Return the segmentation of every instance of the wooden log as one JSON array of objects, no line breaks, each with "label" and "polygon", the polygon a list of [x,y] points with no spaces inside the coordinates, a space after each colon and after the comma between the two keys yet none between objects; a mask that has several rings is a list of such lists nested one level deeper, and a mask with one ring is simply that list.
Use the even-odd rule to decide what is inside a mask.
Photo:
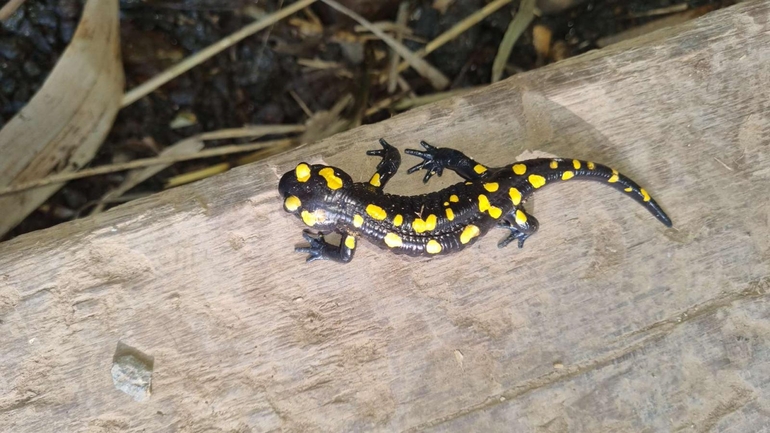
[{"label": "wooden log", "polygon": [[[477,92],[412,111],[379,124],[362,127],[275,158],[117,208],[104,214],[24,236],[0,245],[0,425],[4,431],[423,431],[757,431],[765,427],[770,407],[770,301],[770,147],[770,26],[770,1],[748,1],[696,21],[509,79]],[[378,160],[363,155],[382,136],[400,148],[415,147],[419,139],[459,149],[490,165],[508,163],[527,149],[607,163],[644,185],[671,215],[675,227],[667,230],[635,202],[600,183],[567,183],[538,191],[533,209],[542,229],[522,250],[494,247],[502,233],[493,233],[459,255],[423,261],[392,255],[362,241],[350,265],[320,262],[308,265],[291,249],[301,243],[301,223],[283,212],[276,188],[279,175],[301,160],[322,160],[341,167],[357,179],[368,179]],[[114,388],[110,372],[119,341],[154,358],[151,398],[139,403]],[[416,176],[398,175],[387,188],[393,193],[421,193],[449,185],[458,179],[450,173],[424,187]]]}]

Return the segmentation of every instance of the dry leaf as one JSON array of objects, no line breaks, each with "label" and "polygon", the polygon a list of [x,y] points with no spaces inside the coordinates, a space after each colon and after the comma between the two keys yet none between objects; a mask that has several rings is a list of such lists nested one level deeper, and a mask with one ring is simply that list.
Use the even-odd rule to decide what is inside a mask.
[{"label": "dry leaf", "polygon": [[[118,10],[118,0],[88,0],[84,7],[82,19],[72,40],[40,90],[32,99],[0,132],[0,186],[22,183],[45,177],[53,173],[76,171],[90,161],[108,133],[120,105],[123,87],[123,73],[120,54]],[[4,210],[0,219],[0,236],[13,228],[61,187],[61,183],[2,197],[0,197],[0,209]]]}]

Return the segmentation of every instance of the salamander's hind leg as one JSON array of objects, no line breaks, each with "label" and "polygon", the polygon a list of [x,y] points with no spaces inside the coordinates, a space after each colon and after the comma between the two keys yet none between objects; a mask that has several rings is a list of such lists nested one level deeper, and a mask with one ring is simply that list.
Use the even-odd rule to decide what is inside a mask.
[{"label": "salamander's hind leg", "polygon": [[421,169],[427,170],[422,182],[426,183],[434,174],[441,176],[444,169],[452,170],[467,181],[471,181],[484,178],[488,170],[488,168],[472,159],[461,152],[450,148],[437,148],[421,140],[420,144],[426,151],[422,151],[411,149],[406,149],[405,153],[423,158],[424,161],[409,169],[407,173],[411,174]]},{"label": "salamander's hind leg", "polygon": [[378,142],[382,145],[383,149],[371,150],[367,151],[367,155],[374,156],[378,156],[382,158],[378,165],[374,174],[370,179],[369,184],[381,192],[388,181],[397,171],[400,165],[401,159],[399,151],[394,147],[381,138]]},{"label": "salamander's hind leg", "polygon": [[296,252],[310,254],[306,261],[311,262],[317,260],[330,260],[342,263],[347,263],[352,260],[356,243],[356,240],[354,236],[344,233],[342,235],[339,246],[332,245],[325,241],[323,233],[318,233],[314,235],[306,229],[303,233],[303,237],[310,243],[310,247],[299,247],[295,248]]},{"label": "salamander's hind leg", "polygon": [[518,240],[518,247],[522,248],[525,240],[534,234],[539,229],[539,223],[536,218],[520,208],[513,208],[509,213],[502,218],[498,224],[498,227],[510,230],[510,234],[504,239],[498,243],[498,248],[503,248],[515,240]]}]

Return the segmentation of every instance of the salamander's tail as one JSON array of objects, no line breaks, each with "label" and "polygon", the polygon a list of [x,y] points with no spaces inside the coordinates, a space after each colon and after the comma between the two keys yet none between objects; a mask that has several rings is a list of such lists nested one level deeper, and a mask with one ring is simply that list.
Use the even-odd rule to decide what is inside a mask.
[{"label": "salamander's tail", "polygon": [[641,204],[661,222],[668,227],[672,227],[672,221],[645,189],[640,187],[637,183],[615,170],[604,165],[587,161],[567,159],[540,159],[527,161],[527,165],[532,167],[534,172],[539,172],[545,174],[545,178],[548,183],[558,180],[580,179],[580,178],[605,182],[614,188],[625,193]]}]

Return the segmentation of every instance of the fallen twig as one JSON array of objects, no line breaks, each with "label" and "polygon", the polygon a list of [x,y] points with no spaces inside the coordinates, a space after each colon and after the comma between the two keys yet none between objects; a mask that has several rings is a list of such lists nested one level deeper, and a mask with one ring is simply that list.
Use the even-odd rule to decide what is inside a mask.
[{"label": "fallen twig", "polygon": [[[423,48],[413,53],[415,56],[424,57],[458,36],[496,11],[511,2],[513,0],[496,0],[470,15],[463,20],[434,39],[426,44]],[[399,65],[398,71],[401,72],[407,69],[410,64],[403,60]],[[380,84],[384,83],[387,79],[388,74],[385,71],[380,77]]]},{"label": "fallen twig", "polygon": [[322,2],[348,16],[356,21],[378,37],[389,46],[395,50],[398,54],[422,76],[429,80],[434,88],[439,89],[443,89],[449,85],[449,79],[441,73],[441,72],[419,56],[416,56],[414,53],[368,21],[353,11],[340,4],[333,0],[321,0]]},{"label": "fallen twig", "polygon": [[251,138],[257,138],[268,135],[277,134],[303,133],[306,129],[305,125],[253,125],[236,128],[223,129],[202,133],[189,138],[195,138],[204,141],[226,139],[250,137]]},{"label": "fallen twig", "polygon": [[[389,67],[388,84],[387,89],[390,94],[394,93],[398,84],[398,66],[400,62],[400,58],[398,54],[395,50],[392,49]],[[406,24],[408,19],[409,7],[409,3],[405,1],[400,3],[397,15],[395,29],[395,39],[401,44],[403,33],[401,29],[406,28]]]},{"label": "fallen twig", "polygon": [[184,155],[161,156],[157,157],[140,159],[123,163],[107,165],[79,171],[54,175],[48,177],[3,188],[0,188],[0,196],[6,195],[44,186],[89,177],[138,168],[184,161],[258,150],[270,147],[296,143],[292,138],[237,145],[225,146],[204,150],[197,153]]},{"label": "fallen twig", "polygon": [[403,98],[392,105],[392,108],[397,111],[402,111],[442,100],[451,97],[462,95],[478,89],[480,88],[464,88],[453,90],[425,95],[412,98]]},{"label": "fallen twig", "polygon": [[121,102],[122,107],[127,106],[155,90],[167,82],[245,38],[291,15],[315,2],[317,0],[300,0],[262,19],[251,24],[194,54],[144,83],[125,93]]},{"label": "fallen twig", "polygon": [[[163,164],[131,170],[127,172],[121,184],[107,192],[95,205],[90,214],[92,215],[97,214],[103,211],[106,205],[114,201],[131,189],[169,166],[171,164]],[[193,137],[185,139],[163,149],[161,156],[192,154],[199,152],[204,146],[203,140]]]}]

